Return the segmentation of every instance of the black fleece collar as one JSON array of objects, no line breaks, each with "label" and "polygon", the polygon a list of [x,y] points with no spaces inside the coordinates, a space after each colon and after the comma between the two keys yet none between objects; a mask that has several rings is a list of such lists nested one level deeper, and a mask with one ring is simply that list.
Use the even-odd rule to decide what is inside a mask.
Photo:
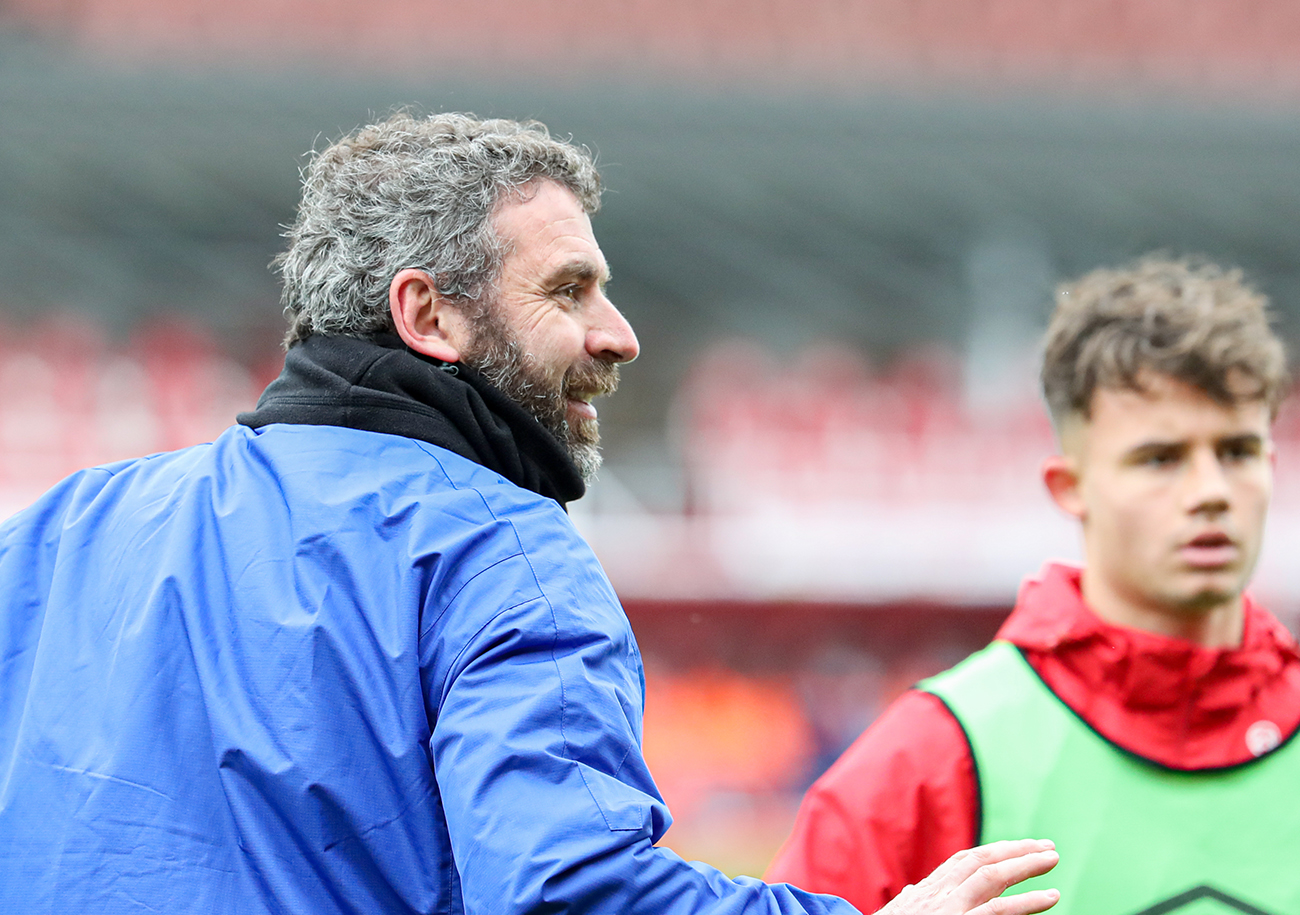
[{"label": "black fleece collar", "polygon": [[586,490],[582,477],[560,442],[521,407],[463,364],[450,365],[412,352],[395,334],[380,334],[365,339],[335,335],[313,335],[289,349],[282,374],[265,389],[254,411],[239,414],[238,423],[254,428],[274,423],[329,425],[405,436],[443,447],[496,472],[518,485],[563,504],[581,497]]}]

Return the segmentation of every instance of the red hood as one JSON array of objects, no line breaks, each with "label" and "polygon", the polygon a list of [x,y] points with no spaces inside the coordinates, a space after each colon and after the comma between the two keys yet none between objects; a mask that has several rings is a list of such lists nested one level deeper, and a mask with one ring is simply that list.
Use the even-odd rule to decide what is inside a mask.
[{"label": "red hood", "polygon": [[1080,568],[1052,563],[1022,586],[1015,609],[996,636],[1022,647],[1032,666],[1061,699],[1104,736],[1128,750],[1174,768],[1209,768],[1249,761],[1268,740],[1271,723],[1280,739],[1287,739],[1300,725],[1300,649],[1283,625],[1247,596],[1242,645],[1219,650],[1102,621],[1084,604],[1080,591]]}]

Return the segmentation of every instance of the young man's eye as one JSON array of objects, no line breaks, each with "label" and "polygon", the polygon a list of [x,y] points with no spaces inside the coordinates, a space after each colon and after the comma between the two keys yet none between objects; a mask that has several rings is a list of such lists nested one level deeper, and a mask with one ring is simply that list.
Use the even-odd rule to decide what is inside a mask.
[{"label": "young man's eye", "polygon": [[1260,449],[1256,443],[1250,442],[1241,442],[1237,443],[1230,443],[1221,449],[1221,459],[1234,461],[1245,460],[1258,456]]},{"label": "young man's eye", "polygon": [[1179,454],[1174,451],[1159,450],[1150,452],[1142,456],[1140,463],[1147,466],[1154,467],[1165,467],[1174,464],[1179,459]]}]

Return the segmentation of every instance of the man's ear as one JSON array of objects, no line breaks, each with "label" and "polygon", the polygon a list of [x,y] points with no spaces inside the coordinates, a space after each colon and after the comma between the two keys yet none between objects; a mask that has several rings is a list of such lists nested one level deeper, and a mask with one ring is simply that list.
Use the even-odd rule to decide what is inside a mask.
[{"label": "man's ear", "polygon": [[447,362],[457,362],[461,359],[462,349],[472,339],[471,330],[462,307],[440,294],[428,272],[413,268],[406,268],[397,273],[390,284],[389,297],[390,309],[396,332],[411,350]]},{"label": "man's ear", "polygon": [[1080,479],[1079,470],[1075,459],[1066,455],[1059,454],[1048,457],[1043,463],[1041,472],[1044,483],[1054,502],[1063,510],[1081,521],[1085,520],[1086,510],[1080,491]]}]

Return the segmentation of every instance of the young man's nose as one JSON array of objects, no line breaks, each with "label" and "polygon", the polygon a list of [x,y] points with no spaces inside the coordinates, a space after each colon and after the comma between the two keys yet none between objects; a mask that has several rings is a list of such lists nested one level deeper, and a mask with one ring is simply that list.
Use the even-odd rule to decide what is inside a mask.
[{"label": "young man's nose", "polygon": [[1190,476],[1188,486],[1189,511],[1215,514],[1226,511],[1230,502],[1230,489],[1225,469],[1217,454],[1209,449],[1195,452],[1190,463]]}]

